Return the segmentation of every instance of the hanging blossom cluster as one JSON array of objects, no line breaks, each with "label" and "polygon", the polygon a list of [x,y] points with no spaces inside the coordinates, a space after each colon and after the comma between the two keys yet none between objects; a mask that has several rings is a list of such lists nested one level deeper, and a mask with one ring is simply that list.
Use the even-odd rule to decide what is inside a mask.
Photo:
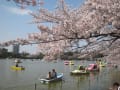
[{"label": "hanging blossom cluster", "polygon": [[1,48],[2,47],[9,46],[15,44],[25,45],[30,43],[31,42],[27,39],[16,38],[18,39],[14,40],[7,41],[0,43]]},{"label": "hanging blossom cluster", "polygon": [[26,8],[28,6],[35,6],[39,4],[43,4],[43,2],[39,2],[39,0],[6,0],[9,1],[13,1],[17,4],[16,5],[22,8]]},{"label": "hanging blossom cluster", "polygon": [[106,57],[110,60],[118,60],[120,57],[120,46],[119,48],[120,42],[120,4],[119,6],[120,2],[119,0],[88,0],[88,2],[86,2],[86,4],[91,6],[91,8],[94,12],[95,9],[96,16],[93,17],[93,21],[95,17],[97,19],[96,24],[92,24],[95,25],[96,25],[96,35],[92,35],[98,38],[97,39],[95,42],[98,42],[98,40],[101,47],[101,49],[100,47],[101,52],[103,52],[109,56]]},{"label": "hanging blossom cluster", "polygon": [[[84,4],[80,7],[76,8],[71,8],[66,4],[64,0],[59,0],[57,7],[54,11],[50,11],[42,8],[35,13],[30,13],[33,17],[33,23],[36,23],[40,32],[38,33],[29,34],[27,39],[21,42],[28,43],[32,42],[40,44],[39,45],[39,49],[46,55],[44,59],[54,59],[57,55],[57,57],[62,53],[67,51],[71,51],[75,52],[77,49],[77,51],[81,56],[81,52],[84,55],[90,55],[94,53],[104,53],[108,57],[114,60],[115,60],[119,59],[120,53],[120,4],[120,0],[86,0]],[[85,45],[81,45],[83,40],[87,43]],[[111,58],[110,56],[114,56],[115,54],[115,58]],[[48,26],[45,23],[51,24]],[[13,42],[9,42],[10,44],[13,43]]]}]

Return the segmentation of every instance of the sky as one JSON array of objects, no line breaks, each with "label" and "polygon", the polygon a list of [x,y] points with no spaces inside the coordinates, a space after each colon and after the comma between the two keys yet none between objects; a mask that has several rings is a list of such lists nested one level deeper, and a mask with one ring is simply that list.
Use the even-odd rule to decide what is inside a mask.
[{"label": "sky", "polygon": [[[7,0],[0,0],[0,42],[8,41],[10,40],[14,40],[18,38],[27,38],[28,34],[31,33],[35,33],[40,31],[38,30],[36,25],[34,24],[30,24],[30,22],[31,22],[33,18],[32,17],[29,13],[29,12],[33,12],[39,8],[37,7],[27,7],[26,9],[22,9],[19,7],[11,0],[11,2],[7,2]],[[20,46],[20,52],[26,51],[27,52],[32,53],[36,53],[37,51],[37,45],[26,45],[24,46]],[[44,0],[44,4],[43,7],[49,9],[47,10],[51,10],[51,11],[55,9],[56,5],[55,5],[57,0]],[[74,7],[78,7],[85,1],[83,0],[65,0],[70,6]],[[11,45],[9,48],[8,46],[9,51],[13,50],[12,49]]]}]

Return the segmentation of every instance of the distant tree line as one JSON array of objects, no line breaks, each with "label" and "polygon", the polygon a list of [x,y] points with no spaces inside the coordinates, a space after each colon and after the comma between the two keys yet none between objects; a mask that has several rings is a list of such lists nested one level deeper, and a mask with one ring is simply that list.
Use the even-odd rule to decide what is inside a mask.
[{"label": "distant tree line", "polygon": [[12,52],[8,52],[8,49],[4,48],[0,48],[0,58],[18,58],[31,59],[42,59],[44,56],[45,55],[40,52],[39,54],[35,55],[31,55],[30,53],[24,52],[16,54]]},{"label": "distant tree line", "polygon": [[[65,52],[60,56],[62,60],[85,60],[83,59],[88,60],[90,60],[91,59],[89,56],[87,57],[88,56],[84,57],[79,56],[79,58],[75,52]],[[92,60],[93,58],[95,60],[97,58],[101,58],[105,56],[101,53],[97,53],[93,55],[92,56]]]},{"label": "distant tree line", "polygon": [[[5,48],[0,48],[0,58],[18,58],[31,59],[43,59],[44,55],[42,52],[41,54],[41,52],[35,55],[32,55],[26,52],[21,52],[23,53],[16,54],[12,52],[7,52],[9,51]],[[83,58],[81,57],[78,58],[78,56],[76,56],[74,52],[65,52],[61,54],[59,58],[63,60],[81,60],[85,59],[89,60],[90,58],[88,57]],[[100,53],[95,55],[91,58],[99,58],[105,57],[104,56],[104,55]],[[56,55],[56,60],[58,57],[58,55]]]}]

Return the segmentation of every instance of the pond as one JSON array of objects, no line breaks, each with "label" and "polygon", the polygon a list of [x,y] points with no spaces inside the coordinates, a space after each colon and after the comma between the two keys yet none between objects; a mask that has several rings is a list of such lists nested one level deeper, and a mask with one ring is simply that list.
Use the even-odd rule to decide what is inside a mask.
[{"label": "pond", "polygon": [[[10,67],[15,64],[14,61],[14,59],[1,59],[0,62],[0,90],[108,90],[108,88],[115,82],[119,82],[120,84],[120,67],[119,67],[116,69],[112,67],[105,67],[101,68],[100,72],[92,73],[90,73],[90,75],[74,76],[70,75],[70,71],[74,70],[75,69],[77,65],[82,65],[80,64],[88,65],[89,63],[93,63],[93,61],[74,61],[75,64],[73,65],[64,65],[64,61],[50,62],[38,60],[29,60],[31,59],[26,60],[22,59],[22,63],[19,64],[25,67],[25,70],[21,71],[16,71],[11,69]],[[54,68],[59,73],[63,73],[64,75],[63,80],[59,82],[56,82],[48,84],[43,84],[37,79],[40,78],[45,77],[47,73],[53,69]]]}]

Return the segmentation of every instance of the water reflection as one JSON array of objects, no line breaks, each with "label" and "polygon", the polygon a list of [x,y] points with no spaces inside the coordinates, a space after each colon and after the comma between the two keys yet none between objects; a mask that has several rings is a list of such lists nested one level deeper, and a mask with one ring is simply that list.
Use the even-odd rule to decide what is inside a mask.
[{"label": "water reflection", "polygon": [[60,90],[58,89],[62,90],[62,86],[63,82],[61,81],[59,82],[57,82],[48,84],[48,90]]}]

